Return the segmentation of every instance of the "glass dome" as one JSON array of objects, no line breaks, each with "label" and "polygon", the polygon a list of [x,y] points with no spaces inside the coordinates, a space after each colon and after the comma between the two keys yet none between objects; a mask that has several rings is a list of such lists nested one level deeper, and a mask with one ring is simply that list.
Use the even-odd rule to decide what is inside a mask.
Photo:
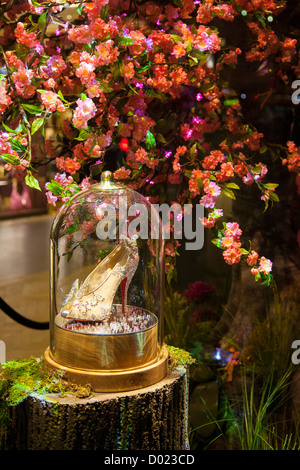
[{"label": "glass dome", "polygon": [[90,383],[95,391],[113,391],[140,388],[161,380],[167,374],[167,353],[163,343],[163,290],[164,268],[164,245],[161,220],[158,213],[145,197],[121,184],[113,183],[111,172],[104,172],[100,182],[75,195],[58,211],[51,230],[50,243],[51,262],[50,273],[50,346],[44,354],[48,366],[64,370],[69,377],[79,383]]}]

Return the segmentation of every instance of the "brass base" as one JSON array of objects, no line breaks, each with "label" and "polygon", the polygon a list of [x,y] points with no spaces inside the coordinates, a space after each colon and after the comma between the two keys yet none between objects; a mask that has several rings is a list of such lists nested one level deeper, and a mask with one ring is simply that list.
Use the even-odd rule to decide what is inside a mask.
[{"label": "brass base", "polygon": [[66,378],[79,385],[85,385],[89,384],[94,392],[117,392],[134,390],[139,389],[153,385],[163,379],[168,374],[168,353],[167,348],[163,347],[159,356],[156,362],[144,365],[138,368],[115,371],[104,371],[77,369],[61,365],[54,360],[51,354],[50,348],[46,349],[44,357],[45,362],[48,367],[53,370],[59,370],[64,372]]},{"label": "brass base", "polygon": [[53,329],[53,335],[51,343],[51,354],[55,362],[73,369],[99,371],[111,373],[125,370],[138,368],[149,365],[156,362],[158,358],[158,321],[156,316],[148,311],[137,307],[127,306],[128,312],[131,313],[132,309],[135,309],[134,315],[138,314],[147,315],[151,318],[150,326],[146,329],[135,332],[123,334],[91,334],[85,333],[85,329],[81,330],[70,331],[64,327],[65,320],[59,315],[56,316]]}]

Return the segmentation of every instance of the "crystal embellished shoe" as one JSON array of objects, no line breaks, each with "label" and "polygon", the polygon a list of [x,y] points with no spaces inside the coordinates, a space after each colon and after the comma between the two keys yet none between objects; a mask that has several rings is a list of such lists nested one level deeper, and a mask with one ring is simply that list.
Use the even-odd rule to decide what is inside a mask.
[{"label": "crystal embellished shoe", "polygon": [[117,290],[120,285],[122,290],[122,312],[125,313],[127,302],[127,291],[133,276],[137,268],[139,260],[138,247],[135,239],[130,239],[126,237],[121,239],[121,243],[105,258],[99,264],[89,275],[80,287],[79,287],[75,280],[70,292],[66,298],[61,311],[61,315],[66,318],[84,321],[104,321],[108,319],[110,315],[114,297]]}]

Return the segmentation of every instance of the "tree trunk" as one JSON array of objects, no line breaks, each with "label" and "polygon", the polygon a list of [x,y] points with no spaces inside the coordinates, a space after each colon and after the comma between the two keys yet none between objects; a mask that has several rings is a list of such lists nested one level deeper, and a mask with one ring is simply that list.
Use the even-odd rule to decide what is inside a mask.
[{"label": "tree trunk", "polygon": [[118,393],[95,393],[92,397],[81,399],[70,395],[62,397],[55,395],[40,396],[32,394],[19,404],[10,408],[11,425],[9,429],[6,442],[8,450],[184,450],[188,449],[187,440],[188,413],[187,408],[187,396],[188,392],[186,368],[178,368],[171,371],[165,379],[152,386],[134,391]]}]

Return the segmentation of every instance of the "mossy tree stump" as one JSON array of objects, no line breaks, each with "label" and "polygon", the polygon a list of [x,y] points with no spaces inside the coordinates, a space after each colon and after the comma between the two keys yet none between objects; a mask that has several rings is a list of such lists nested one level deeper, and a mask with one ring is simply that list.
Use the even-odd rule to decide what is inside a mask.
[{"label": "mossy tree stump", "polygon": [[9,413],[10,423],[7,429],[5,448],[17,450],[187,450],[187,408],[188,396],[187,373],[185,366],[174,369],[160,382],[152,386],[138,390],[128,392],[108,393],[96,393],[87,398],[79,398],[71,394],[65,396],[31,393],[17,405],[9,407]]}]

